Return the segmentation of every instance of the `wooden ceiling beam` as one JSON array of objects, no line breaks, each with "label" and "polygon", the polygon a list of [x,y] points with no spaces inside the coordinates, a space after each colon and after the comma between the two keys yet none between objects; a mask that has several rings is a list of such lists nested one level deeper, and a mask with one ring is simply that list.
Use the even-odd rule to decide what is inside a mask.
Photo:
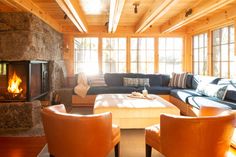
[{"label": "wooden ceiling beam", "polygon": [[75,18],[73,14],[71,12],[64,0],[55,0],[60,7],[71,21],[76,27],[80,32],[85,32],[83,30],[76,19]]},{"label": "wooden ceiling beam", "polygon": [[42,9],[35,4],[32,0],[7,0],[8,4],[13,4],[11,5],[18,7],[16,8],[21,7],[19,8],[27,11],[33,14],[38,17],[46,23],[52,27],[56,30],[60,32],[62,32],[62,28],[60,24],[49,15]]},{"label": "wooden ceiling beam", "polygon": [[79,2],[78,0],[65,0],[65,2],[67,5],[70,11],[76,20],[83,31],[85,33],[89,32],[88,31],[88,26],[86,21],[85,16],[82,11],[80,7]]},{"label": "wooden ceiling beam", "polygon": [[223,7],[235,1],[236,0],[207,0],[209,1],[204,1],[192,9],[192,13],[190,15],[186,16],[186,11],[183,12],[172,18],[167,22],[161,26],[161,32],[164,33],[168,33],[176,30],[196,20],[213,12],[218,9]]},{"label": "wooden ceiling beam", "polygon": [[148,28],[155,22],[159,19],[174,7],[175,5],[179,0],[162,0],[160,1],[156,1],[153,6],[153,7],[148,10],[136,27],[136,33],[141,33],[145,31]]},{"label": "wooden ceiling beam", "polygon": [[114,33],[116,31],[121,15],[125,2],[125,0],[111,0],[110,3],[109,19],[108,30],[109,33]]},{"label": "wooden ceiling beam", "polygon": [[236,6],[233,6],[233,7],[225,9],[218,13],[211,16],[205,18],[201,20],[197,21],[197,23],[194,23],[188,26],[186,32],[189,34],[195,34],[207,31],[208,30],[214,29],[219,27],[223,25],[223,26],[228,24],[232,24],[234,20],[235,17],[236,19],[236,10],[235,8]]}]

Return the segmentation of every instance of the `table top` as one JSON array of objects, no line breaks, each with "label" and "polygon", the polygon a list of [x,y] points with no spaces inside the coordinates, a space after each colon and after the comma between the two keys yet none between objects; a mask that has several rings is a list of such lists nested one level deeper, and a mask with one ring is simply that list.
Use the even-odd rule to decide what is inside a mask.
[{"label": "table top", "polygon": [[94,108],[96,109],[97,108],[132,108],[177,108],[177,107],[157,95],[152,94],[148,94],[151,99],[137,98],[130,97],[129,98],[130,94],[100,94],[96,96]]}]

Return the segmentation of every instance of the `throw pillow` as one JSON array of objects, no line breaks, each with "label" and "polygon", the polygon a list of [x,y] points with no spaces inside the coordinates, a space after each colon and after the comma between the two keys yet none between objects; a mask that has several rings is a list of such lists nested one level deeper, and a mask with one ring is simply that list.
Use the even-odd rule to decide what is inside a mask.
[{"label": "throw pillow", "polygon": [[227,90],[227,86],[221,86],[214,84],[208,84],[200,83],[197,88],[196,91],[201,94],[204,95],[211,97],[215,97],[219,99],[224,100],[224,98],[226,94]]},{"label": "throw pillow", "polygon": [[94,76],[90,76],[89,79],[89,85],[92,86],[107,86],[107,84],[105,82],[104,75],[96,75]]},{"label": "throw pillow", "polygon": [[186,88],[186,84],[187,78],[188,73],[178,73],[180,74],[176,73],[173,72],[172,75],[172,77],[169,84],[170,87],[185,88]]},{"label": "throw pillow", "polygon": [[150,87],[149,78],[138,78],[138,86],[144,87],[142,86],[149,87]]},{"label": "throw pillow", "polygon": [[143,87],[144,86],[149,87],[150,86],[149,82],[149,78],[130,78],[124,77],[123,80],[123,85],[125,86],[140,87],[140,86]]},{"label": "throw pillow", "polygon": [[139,83],[139,80],[136,78],[128,78],[124,77],[123,80],[123,85],[126,86],[137,87]]}]

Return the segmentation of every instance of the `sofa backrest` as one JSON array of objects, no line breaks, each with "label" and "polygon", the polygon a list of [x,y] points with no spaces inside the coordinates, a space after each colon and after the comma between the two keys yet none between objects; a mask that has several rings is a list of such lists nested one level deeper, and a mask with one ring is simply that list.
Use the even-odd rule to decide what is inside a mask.
[{"label": "sofa backrest", "polygon": [[194,75],[192,81],[192,88],[195,89],[196,89],[199,83],[204,83],[208,84],[209,83],[213,84],[217,84],[218,82],[221,78],[210,76],[196,75]]},{"label": "sofa backrest", "polygon": [[133,78],[149,78],[150,86],[168,86],[170,80],[170,76],[169,75],[161,74],[149,74],[131,73],[107,73],[105,74],[104,75],[105,81],[108,86],[123,86],[123,79],[124,77]]}]

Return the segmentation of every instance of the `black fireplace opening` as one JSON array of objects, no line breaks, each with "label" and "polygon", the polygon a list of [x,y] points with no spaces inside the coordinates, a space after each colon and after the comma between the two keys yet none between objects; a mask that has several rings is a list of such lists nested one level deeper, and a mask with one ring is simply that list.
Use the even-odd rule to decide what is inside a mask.
[{"label": "black fireplace opening", "polygon": [[49,69],[47,61],[0,61],[0,100],[1,102],[18,101],[30,101],[41,98],[48,94],[49,89],[49,85],[48,70]]}]

